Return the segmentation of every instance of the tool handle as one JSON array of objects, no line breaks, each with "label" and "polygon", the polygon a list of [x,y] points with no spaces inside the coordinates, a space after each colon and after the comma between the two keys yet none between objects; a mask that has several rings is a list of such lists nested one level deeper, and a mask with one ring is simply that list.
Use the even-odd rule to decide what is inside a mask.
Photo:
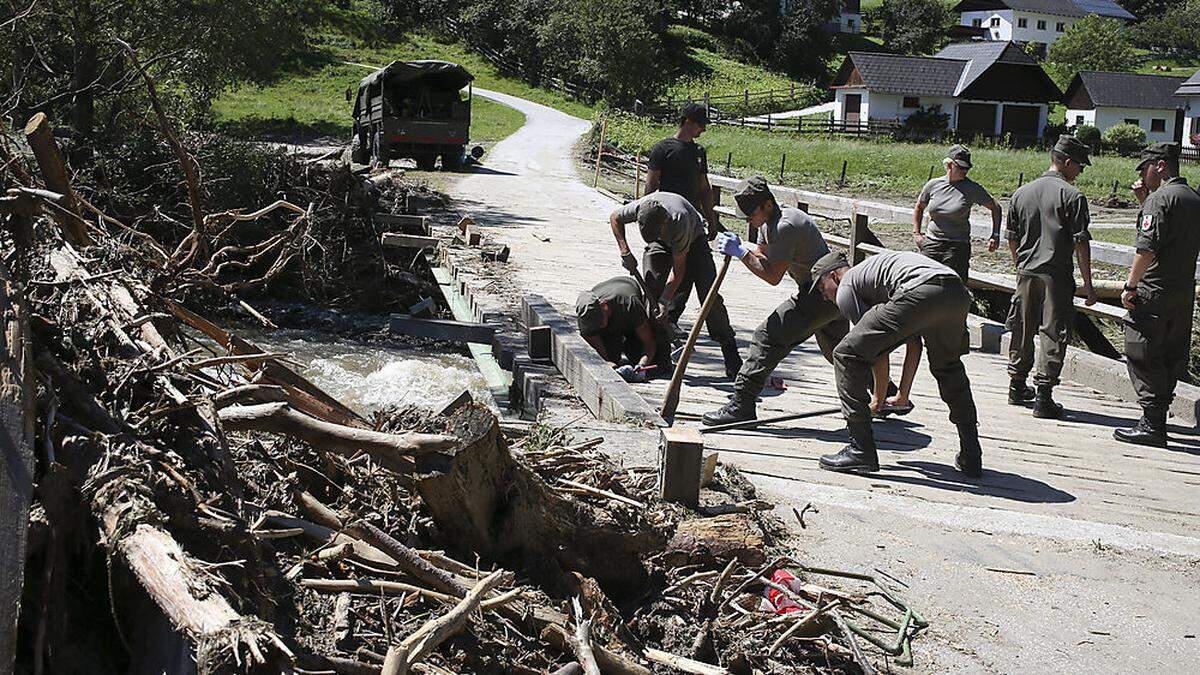
[{"label": "tool handle", "polygon": [[729,267],[731,258],[726,254],[715,281],[701,307],[700,312],[690,331],[689,335],[675,368],[672,378],[660,410],[660,415],[668,424],[672,424],[679,400],[683,377],[701,329],[708,315],[718,296],[718,292]]}]

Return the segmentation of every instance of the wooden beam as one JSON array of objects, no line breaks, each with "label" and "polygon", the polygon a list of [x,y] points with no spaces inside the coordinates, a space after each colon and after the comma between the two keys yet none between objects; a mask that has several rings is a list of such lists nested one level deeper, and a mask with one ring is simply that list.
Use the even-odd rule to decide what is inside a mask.
[{"label": "wooden beam", "polygon": [[698,503],[699,489],[702,473],[702,459],[704,440],[696,428],[670,427],[661,430],[658,484],[660,498],[666,501],[672,501],[695,507]]},{"label": "wooden beam", "polygon": [[66,201],[60,206],[67,212],[51,209],[51,215],[60,226],[67,240],[77,246],[91,244],[91,239],[85,223],[79,215],[78,204],[71,187],[69,175],[53,136],[53,131],[48,119],[44,113],[36,113],[28,122],[25,127],[26,138],[34,155],[46,186],[50,191],[63,195]]},{"label": "wooden beam", "polygon": [[452,320],[415,318],[409,315],[393,315],[390,319],[389,330],[398,333],[418,337],[462,343],[476,343],[490,345],[496,329],[495,325]]},{"label": "wooden beam", "polygon": [[550,360],[552,356],[552,332],[550,326],[535,326],[529,328],[527,333],[528,339],[527,351],[530,359],[535,361],[542,360]]},{"label": "wooden beam", "polygon": [[395,248],[414,248],[418,249],[431,248],[436,248],[442,241],[436,237],[395,233],[390,232],[381,234],[381,244],[386,247]]},{"label": "wooden beam", "polygon": [[371,215],[374,223],[399,226],[401,233],[422,236],[430,236],[431,230],[427,216],[418,215],[392,214],[378,212]]}]

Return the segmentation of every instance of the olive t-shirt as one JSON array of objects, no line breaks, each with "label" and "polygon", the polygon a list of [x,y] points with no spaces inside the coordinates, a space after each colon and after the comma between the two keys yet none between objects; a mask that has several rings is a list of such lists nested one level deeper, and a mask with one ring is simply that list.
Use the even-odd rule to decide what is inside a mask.
[{"label": "olive t-shirt", "polygon": [[708,170],[705,148],[694,141],[685,142],[672,136],[658,142],[649,152],[647,164],[649,170],[657,170],[661,172],[658,190],[680,194],[698,209],[703,209],[700,198],[702,179],[707,176]]},{"label": "olive t-shirt", "polygon": [[1088,229],[1090,218],[1087,199],[1078,189],[1065,180],[1060,173],[1052,170],[1014,191],[1011,201],[1005,233],[1008,241],[1017,241],[1017,269],[1019,273],[1035,274],[1074,275],[1073,251],[1076,243],[1090,241],[1091,237]]},{"label": "olive t-shirt", "polygon": [[645,305],[641,291],[636,281],[629,275],[607,279],[593,287],[592,292],[600,302],[608,302],[611,313],[607,323],[599,332],[603,334],[616,335],[623,335],[635,332],[637,328],[648,320]]},{"label": "olive t-shirt", "polygon": [[1148,297],[1179,292],[1194,293],[1197,256],[1200,251],[1200,196],[1187,183],[1186,178],[1178,177],[1169,180],[1148,196],[1139,215],[1135,239],[1135,248],[1154,252],[1156,256],[1139,283]]},{"label": "olive t-shirt", "polygon": [[836,304],[849,321],[856,324],[871,306],[885,303],[919,285],[937,277],[960,278],[952,269],[919,253],[903,251],[877,254],[852,267],[842,278],[836,296]]},{"label": "olive t-shirt", "polygon": [[925,204],[930,221],[926,234],[928,238],[938,241],[969,241],[971,233],[970,218],[972,205],[986,205],[994,200],[983,186],[968,178],[953,182],[944,176],[928,181],[922,189],[918,198],[919,203]]},{"label": "olive t-shirt", "polygon": [[789,262],[788,273],[805,293],[811,288],[811,266],[820,258],[830,251],[819,230],[808,214],[798,208],[782,207],[776,216],[763,224],[759,231],[760,243],[765,246],[767,260],[772,263]]},{"label": "olive t-shirt", "polygon": [[615,214],[618,224],[636,223],[638,210],[643,203],[657,203],[665,209],[668,216],[658,240],[675,255],[686,253],[697,238],[703,239],[707,236],[703,218],[697,209],[679,194],[659,191],[648,195],[624,205],[616,210]]}]

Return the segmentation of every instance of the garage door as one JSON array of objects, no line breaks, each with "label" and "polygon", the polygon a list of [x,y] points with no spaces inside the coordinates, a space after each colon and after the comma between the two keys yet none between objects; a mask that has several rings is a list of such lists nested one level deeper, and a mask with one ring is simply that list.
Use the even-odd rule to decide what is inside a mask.
[{"label": "garage door", "polygon": [[1013,143],[1019,145],[1033,145],[1037,140],[1038,132],[1039,110],[1036,106],[1005,105],[1002,114],[1002,134],[1011,136]]},{"label": "garage door", "polygon": [[993,136],[995,131],[996,104],[968,103],[960,103],[958,107],[958,119],[957,130],[959,134],[964,136],[979,135]]}]

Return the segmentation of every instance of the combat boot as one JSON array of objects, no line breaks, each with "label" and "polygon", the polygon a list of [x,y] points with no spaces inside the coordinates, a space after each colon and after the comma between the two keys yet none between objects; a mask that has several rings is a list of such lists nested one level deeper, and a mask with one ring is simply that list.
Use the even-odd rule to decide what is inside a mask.
[{"label": "combat boot", "polygon": [[982,477],[981,457],[982,453],[978,435],[978,428],[976,423],[963,423],[957,425],[959,435],[960,449],[955,458],[955,465],[960,472],[973,479],[978,479]]},{"label": "combat boot", "polygon": [[839,452],[835,454],[820,456],[819,465],[822,469],[839,472],[852,473],[871,473],[879,470],[878,457],[869,421],[865,423],[849,423],[850,443]]},{"label": "combat boot", "polygon": [[1048,386],[1038,386],[1034,401],[1032,413],[1034,417],[1049,419],[1061,419],[1063,412],[1063,406],[1054,401],[1052,397],[1052,387]]},{"label": "combat boot", "polygon": [[1119,428],[1114,430],[1113,436],[1116,440],[1127,443],[1162,448],[1167,448],[1166,416],[1164,412],[1147,410],[1135,425],[1129,428]]},{"label": "combat boot", "polygon": [[1025,379],[1012,379],[1008,392],[1008,403],[1011,405],[1023,405],[1035,399],[1036,394],[1034,390],[1026,384]]},{"label": "combat boot", "polygon": [[725,368],[726,377],[734,379],[743,365],[743,361],[739,355],[736,343],[732,341],[721,345]]},{"label": "combat boot", "polygon": [[735,393],[725,405],[718,409],[702,415],[702,425],[711,426],[745,421],[756,420],[756,404],[754,399],[745,400]]}]

